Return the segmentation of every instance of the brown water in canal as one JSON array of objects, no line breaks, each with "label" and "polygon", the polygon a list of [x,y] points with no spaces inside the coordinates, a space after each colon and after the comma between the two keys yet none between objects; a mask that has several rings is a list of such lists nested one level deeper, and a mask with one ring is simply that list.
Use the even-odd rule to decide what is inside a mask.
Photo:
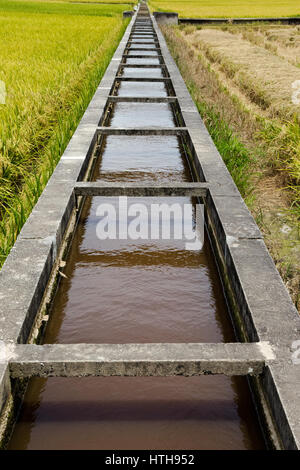
[{"label": "brown water in canal", "polygon": [[[55,299],[51,318],[46,332],[45,343],[80,343],[209,342],[235,341],[214,259],[207,239],[202,250],[187,250],[183,240],[99,240],[96,235],[97,209],[100,203],[109,202],[118,205],[117,198],[95,198],[85,204],[66,266],[67,279],[63,279]],[[68,379],[64,378],[31,379],[20,415],[9,445],[9,449],[258,449],[264,446],[246,380],[219,376],[202,376],[189,378],[179,377],[164,378],[126,377]],[[94,174],[94,180],[117,181],[191,181],[191,175],[178,138],[174,136],[108,136],[103,145],[102,156]],[[172,111],[167,104],[130,104],[120,103],[115,106],[114,112],[108,125],[115,127],[143,125],[174,126]],[[145,83],[122,82],[119,95],[145,93]],[[137,198],[128,202],[144,202],[148,208],[152,202],[171,202],[166,199]],[[164,84],[154,83],[151,90],[155,97],[165,93]],[[187,198],[172,198],[172,203],[185,204],[192,202]],[[126,73],[132,77],[133,70],[127,68]]]}]

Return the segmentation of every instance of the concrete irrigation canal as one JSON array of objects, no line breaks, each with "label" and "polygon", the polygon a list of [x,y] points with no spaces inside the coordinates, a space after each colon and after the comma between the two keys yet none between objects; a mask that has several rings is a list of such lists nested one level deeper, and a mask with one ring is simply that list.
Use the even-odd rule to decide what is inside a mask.
[{"label": "concrete irrigation canal", "polygon": [[[300,320],[265,246],[259,230],[247,209],[201,119],[157,25],[146,4],[141,3],[133,17],[97,91],[41,197],[21,232],[0,274],[0,327],[1,339],[0,372],[0,393],[2,445],[10,449],[256,449],[268,447],[295,449],[300,447],[300,367],[295,346],[300,337]],[[104,240],[98,237],[99,207],[109,207],[120,215],[120,202],[147,210],[156,204],[176,204],[177,208],[194,207],[185,218],[195,234],[197,229],[197,206],[203,203],[205,222],[204,244],[196,250],[179,237],[142,239],[127,236]],[[151,220],[151,229],[158,233],[163,222]]]}]

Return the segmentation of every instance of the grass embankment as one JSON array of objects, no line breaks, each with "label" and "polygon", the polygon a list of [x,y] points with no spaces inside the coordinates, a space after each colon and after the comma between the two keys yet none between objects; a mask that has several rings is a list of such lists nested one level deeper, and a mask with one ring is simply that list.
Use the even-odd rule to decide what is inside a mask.
[{"label": "grass embankment", "polygon": [[223,17],[227,18],[248,17],[277,17],[300,16],[300,9],[299,0],[230,0],[220,0],[216,1],[210,0],[150,0],[150,6],[153,11],[164,11],[177,12],[181,18],[216,18]]},{"label": "grass embankment", "polygon": [[[268,247],[297,307],[300,308],[300,132],[300,107],[293,104],[291,100],[291,80],[300,79],[300,69],[263,47],[260,47],[235,34],[221,28],[204,28],[198,29],[192,26],[185,27],[163,27],[164,32],[171,51],[215,143],[263,233]],[[267,76],[265,68],[267,63],[268,69]]]},{"label": "grass embankment", "polygon": [[122,10],[128,9],[129,5],[80,5],[28,2],[0,1],[0,46],[1,54],[0,79],[5,83],[7,92],[6,105],[0,104],[0,266],[2,265],[12,246],[21,228],[36,202],[80,120],[80,119],[109,63],[128,22],[122,20]]}]

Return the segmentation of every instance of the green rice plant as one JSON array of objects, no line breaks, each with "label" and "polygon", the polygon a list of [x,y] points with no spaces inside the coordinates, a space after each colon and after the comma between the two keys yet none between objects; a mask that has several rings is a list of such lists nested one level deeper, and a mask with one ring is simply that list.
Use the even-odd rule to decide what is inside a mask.
[{"label": "green rice plant", "polygon": [[82,5],[0,0],[0,79],[5,83],[7,92],[5,105],[0,105],[0,266],[4,261],[25,221],[41,193],[79,122],[129,22],[122,19],[121,11],[128,9],[130,5]]},{"label": "green rice plant", "polygon": [[0,8],[1,16],[9,13],[25,15],[40,14],[52,14],[72,16],[89,16],[115,17],[121,15],[124,10],[130,10],[135,2],[131,1],[123,2],[111,0],[104,1],[102,2],[98,0],[90,1],[82,0],[75,2],[72,0],[67,1],[55,0],[51,1],[47,0],[0,0]]}]

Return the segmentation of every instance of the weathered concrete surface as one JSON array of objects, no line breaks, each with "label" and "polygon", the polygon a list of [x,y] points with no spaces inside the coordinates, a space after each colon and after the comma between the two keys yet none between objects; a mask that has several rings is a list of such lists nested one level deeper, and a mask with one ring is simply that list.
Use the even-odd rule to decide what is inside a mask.
[{"label": "weathered concrete surface", "polygon": [[163,77],[159,78],[151,77],[137,77],[139,78],[131,77],[117,77],[116,80],[122,82],[120,81],[131,82],[167,82],[171,80],[170,77]]},{"label": "weathered concrete surface", "polygon": [[154,12],[153,15],[158,24],[169,25],[178,25],[178,13],[168,12]]},{"label": "weathered concrete surface", "polygon": [[26,239],[19,237],[11,251],[9,256],[0,273],[0,340],[16,342],[26,342],[46,287],[56,255],[55,251],[54,236],[51,237]]},{"label": "weathered concrete surface", "polygon": [[98,131],[99,135],[166,135],[168,136],[173,135],[177,135],[179,136],[187,130],[187,128],[178,128],[174,127],[166,128],[156,127],[124,128],[116,128],[102,127],[98,127]]},{"label": "weathered concrete surface", "polygon": [[[162,55],[158,53],[159,54],[151,56],[143,54],[138,54],[138,53],[136,54],[124,54],[123,57],[124,60],[129,59],[136,59],[138,58],[142,59],[144,58],[148,59],[150,58],[157,59],[161,61],[162,61]],[[144,49],[141,50],[144,51]],[[139,50],[138,48],[137,50]]]},{"label": "weathered concrete surface", "polygon": [[248,374],[253,375],[261,374],[266,362],[274,360],[275,356],[268,344],[247,344],[233,343],[221,344],[189,343],[177,344],[171,343],[152,344],[78,344],[64,345],[60,344],[39,346],[35,345],[17,345],[10,359],[10,368],[11,376],[21,378],[36,376],[44,377],[55,376],[174,376],[191,376],[209,374],[244,375]]},{"label": "weathered concrete surface", "polygon": [[147,197],[169,196],[170,197],[174,196],[178,197],[183,196],[198,196],[205,197],[207,193],[208,183],[167,183],[161,184],[129,183],[92,182],[78,182],[74,188],[74,191],[77,196],[87,196],[91,197],[96,196],[117,196],[140,197],[142,196]]},{"label": "weathered concrete surface", "polygon": [[140,37],[147,38],[157,38],[156,34],[155,34],[150,30],[145,32],[140,30],[139,31],[135,30],[134,29],[130,36],[130,39],[137,38],[142,38]]},{"label": "weathered concrete surface", "polygon": [[142,33],[140,31],[130,36],[130,39],[127,45],[128,49],[129,48],[133,46],[147,45],[147,48],[150,44],[153,47],[159,47],[159,43],[156,36]]},{"label": "weathered concrete surface", "polygon": [[152,69],[155,68],[164,69],[167,67],[163,64],[135,64],[134,67],[133,66],[132,64],[122,63],[120,64],[120,68],[134,68]]},{"label": "weathered concrete surface", "polygon": [[[160,53],[160,48],[155,46],[156,45],[149,45],[148,47],[141,45],[142,46],[136,45],[131,45],[130,49],[128,46],[127,51],[145,51],[150,52],[148,51],[154,52]],[[126,52],[124,56],[125,58],[126,56]],[[131,55],[130,57],[132,57]]]}]

